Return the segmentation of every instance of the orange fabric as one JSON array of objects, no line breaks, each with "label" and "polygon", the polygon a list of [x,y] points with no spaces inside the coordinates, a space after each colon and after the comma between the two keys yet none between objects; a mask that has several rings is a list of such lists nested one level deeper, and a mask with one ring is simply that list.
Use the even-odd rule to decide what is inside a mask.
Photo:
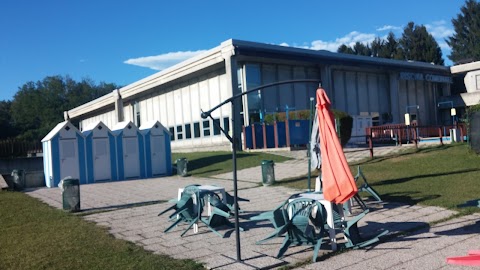
[{"label": "orange fabric", "polygon": [[452,264],[458,265],[473,266],[480,266],[480,255],[470,255],[466,256],[456,257],[451,257],[447,258],[447,263]]},{"label": "orange fabric", "polygon": [[322,163],[321,167],[323,188],[324,198],[327,200],[337,204],[346,202],[347,201],[358,192],[356,184],[347,162],[335,130],[334,117],[330,108],[331,103],[324,89],[320,88],[316,92],[317,102],[317,110],[320,138],[320,147]]}]

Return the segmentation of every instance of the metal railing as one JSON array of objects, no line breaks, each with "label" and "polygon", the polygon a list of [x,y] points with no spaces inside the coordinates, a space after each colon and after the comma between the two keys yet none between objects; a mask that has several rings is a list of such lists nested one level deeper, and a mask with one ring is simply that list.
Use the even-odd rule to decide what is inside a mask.
[{"label": "metal railing", "polygon": [[13,139],[9,139],[5,140],[0,140],[0,158],[20,157],[35,156],[39,153],[42,153],[43,151],[41,142],[35,141],[29,141]]},{"label": "metal railing", "polygon": [[365,135],[367,142],[371,157],[373,157],[373,151],[374,145],[378,146],[381,145],[390,144],[401,145],[407,143],[414,143],[417,148],[419,143],[425,141],[438,141],[439,144],[443,145],[444,140],[450,140],[452,130],[458,130],[458,136],[457,140],[463,142],[467,132],[466,125],[462,122],[461,124],[446,126],[424,126],[397,124],[368,127],[365,129],[366,135]]}]

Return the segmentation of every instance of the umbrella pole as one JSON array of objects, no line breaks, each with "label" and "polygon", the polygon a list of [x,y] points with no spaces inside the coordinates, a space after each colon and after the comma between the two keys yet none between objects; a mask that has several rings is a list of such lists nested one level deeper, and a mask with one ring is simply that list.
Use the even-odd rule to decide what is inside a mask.
[{"label": "umbrella pole", "polygon": [[307,149],[308,163],[308,190],[310,193],[311,189],[311,146],[312,142],[311,140],[312,134],[311,136],[312,130],[312,117],[313,103],[314,99],[312,96],[310,99],[310,105],[309,124],[309,134],[310,138]]}]

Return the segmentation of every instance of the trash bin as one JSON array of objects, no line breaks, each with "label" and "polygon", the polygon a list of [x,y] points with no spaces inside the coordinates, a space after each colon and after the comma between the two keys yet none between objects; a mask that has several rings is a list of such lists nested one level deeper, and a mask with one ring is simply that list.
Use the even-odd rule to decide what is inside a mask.
[{"label": "trash bin", "polygon": [[59,187],[63,190],[62,191],[63,211],[64,210],[71,212],[76,212],[80,211],[80,192],[79,179],[69,178],[65,178],[60,181]]},{"label": "trash bin", "polygon": [[274,166],[274,162],[271,160],[262,160],[262,182],[264,186],[268,186],[273,184],[275,183]]},{"label": "trash bin", "polygon": [[16,169],[12,171],[11,175],[13,178],[13,186],[14,190],[19,191],[23,190],[25,186],[25,171],[23,170],[18,170]]},{"label": "trash bin", "polygon": [[183,177],[187,176],[187,166],[188,160],[185,158],[179,158],[176,160],[177,174]]}]

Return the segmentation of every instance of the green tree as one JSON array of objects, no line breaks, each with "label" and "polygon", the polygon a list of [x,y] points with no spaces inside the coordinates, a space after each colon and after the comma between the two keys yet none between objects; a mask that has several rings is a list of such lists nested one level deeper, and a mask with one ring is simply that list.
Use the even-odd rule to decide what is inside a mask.
[{"label": "green tree", "polygon": [[439,65],[443,65],[444,63],[441,50],[438,44],[431,34],[429,34],[425,26],[421,25],[415,25],[414,22],[409,22],[405,28],[402,37],[399,41],[400,49],[399,51],[401,56],[404,60],[411,60],[432,63]]},{"label": "green tree", "polygon": [[446,39],[447,44],[451,47],[451,54],[447,57],[455,63],[476,61],[480,60],[480,3],[474,0],[467,0],[465,4],[461,9],[461,13],[455,18],[451,20],[454,28],[454,34]]},{"label": "green tree", "polygon": [[341,45],[337,50],[337,52],[342,53],[359,55],[370,56],[371,54],[371,50],[369,46],[359,42],[356,42],[353,47],[348,46],[344,44]]},{"label": "green tree", "polygon": [[90,79],[84,79],[78,83],[68,77],[56,76],[48,76],[41,81],[33,82],[28,82],[22,86],[15,95],[11,105],[11,115],[13,119],[14,125],[19,134],[19,139],[32,140],[40,140],[57,124],[63,120],[63,112],[92,100],[108,93],[117,88],[115,84],[100,83],[100,85],[95,85]]},{"label": "green tree", "polygon": [[371,50],[368,44],[366,45],[362,43],[358,42],[357,41],[353,47],[354,52],[356,55],[371,56]]},{"label": "green tree", "polygon": [[395,36],[393,32],[389,32],[389,33],[379,52],[378,57],[392,59],[403,60],[402,56],[399,52],[399,43]]},{"label": "green tree", "polygon": [[1,129],[0,135],[0,139],[4,139],[14,137],[18,134],[15,130],[11,116],[11,101],[0,101],[0,131]]},{"label": "green tree", "polygon": [[372,42],[370,46],[371,50],[371,55],[374,57],[381,57],[382,51],[385,46],[386,41],[378,37],[376,37]]},{"label": "green tree", "polygon": [[355,54],[354,50],[351,47],[344,44],[342,44],[337,50],[338,53],[353,54]]}]

